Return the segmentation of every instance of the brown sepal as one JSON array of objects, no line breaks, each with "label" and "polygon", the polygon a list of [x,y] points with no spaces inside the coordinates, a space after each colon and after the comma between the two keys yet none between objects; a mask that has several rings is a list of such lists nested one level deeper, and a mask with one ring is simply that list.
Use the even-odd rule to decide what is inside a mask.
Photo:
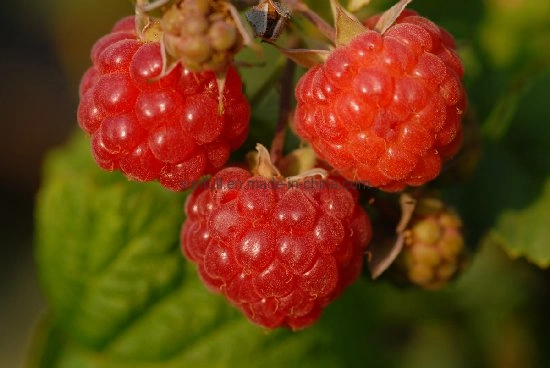
[{"label": "brown sepal", "polygon": [[342,7],[337,0],[330,0],[332,10],[334,18],[336,31],[335,46],[337,47],[348,44],[354,37],[366,31],[367,29],[357,18]]},{"label": "brown sepal", "polygon": [[328,57],[330,53],[328,50],[320,50],[300,49],[296,49],[282,48],[272,42],[266,41],[268,43],[272,45],[278,49],[282,53],[297,64],[306,68],[310,68],[316,65],[324,63]]},{"label": "brown sepal", "polygon": [[282,175],[272,162],[269,152],[266,147],[259,143],[256,143],[256,150],[257,152],[249,154],[248,159],[256,159],[251,170],[255,175],[258,175],[268,179],[272,179],[274,178],[278,179],[282,178]]},{"label": "brown sepal", "polygon": [[382,34],[390,27],[391,27],[398,17],[399,17],[406,7],[412,0],[400,0],[399,2],[383,13],[374,28],[376,31]]}]

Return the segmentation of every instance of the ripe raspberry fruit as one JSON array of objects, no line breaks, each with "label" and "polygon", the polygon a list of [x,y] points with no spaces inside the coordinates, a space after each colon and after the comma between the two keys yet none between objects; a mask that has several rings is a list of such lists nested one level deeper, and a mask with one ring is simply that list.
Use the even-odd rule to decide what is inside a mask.
[{"label": "ripe raspberry fruit", "polygon": [[465,258],[464,239],[462,233],[462,224],[458,215],[444,205],[440,200],[432,198],[424,198],[418,202],[415,212],[406,232],[404,248],[394,264],[398,273],[404,276],[411,283],[425,289],[439,289],[448,283],[460,270]]},{"label": "ripe raspberry fruit", "polygon": [[206,174],[213,173],[223,167],[231,152],[240,146],[247,136],[250,114],[250,107],[242,92],[242,83],[234,67],[228,67],[223,94],[219,93],[215,74],[211,72],[193,73],[180,64],[167,75],[161,77],[163,63],[159,42],[142,42],[135,33],[132,16],[118,22],[111,33],[98,40],[92,49],[92,66],[83,76],[80,86],[80,103],[78,109],[78,121],[82,129],[91,135],[92,152],[99,166],[110,171],[119,169],[130,179],[141,181],[159,180],[162,185],[171,190],[186,190],[186,183],[191,183]]},{"label": "ripe raspberry fruit", "polygon": [[307,327],[319,318],[323,308],[340,294],[344,288],[356,280],[361,273],[364,249],[371,238],[371,224],[366,214],[358,204],[357,193],[348,190],[336,180],[307,178],[291,187],[282,178],[267,178],[236,167],[229,167],[220,171],[205,185],[201,185],[188,197],[185,207],[187,218],[181,233],[182,248],[187,258],[198,264],[199,275],[210,290],[223,294],[254,323],[270,328],[285,326],[295,329]]},{"label": "ripe raspberry fruit", "polygon": [[[391,27],[382,34],[369,29],[355,36],[350,42],[335,49],[324,64],[313,67],[302,77],[296,88],[297,107],[294,121],[296,133],[305,140],[309,141],[319,157],[327,161],[348,180],[363,181],[386,191],[399,191],[408,185],[419,186],[433,179],[440,173],[442,162],[450,158],[458,151],[462,138],[461,119],[465,106],[465,95],[461,81],[463,70],[461,62],[454,50],[454,41],[446,31],[413,11],[405,10]],[[376,24],[378,17],[366,21],[367,27]]]}]

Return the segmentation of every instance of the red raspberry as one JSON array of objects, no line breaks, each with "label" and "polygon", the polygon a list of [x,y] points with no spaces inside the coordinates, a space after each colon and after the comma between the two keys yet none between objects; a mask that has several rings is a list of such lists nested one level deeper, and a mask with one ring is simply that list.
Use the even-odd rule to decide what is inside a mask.
[{"label": "red raspberry", "polygon": [[135,34],[132,17],[127,17],[118,22],[111,33],[98,40],[93,47],[91,55],[93,65],[83,76],[80,86],[80,102],[78,110],[78,121],[83,130],[90,134],[93,154],[99,166],[107,170],[119,169],[131,179],[139,181],[159,180],[162,185],[171,190],[186,190],[185,184],[198,180],[203,175],[216,172],[225,164],[231,151],[240,146],[246,138],[249,126],[250,108],[242,92],[241,79],[233,67],[228,67],[221,105],[219,99],[218,86],[214,72],[193,73],[180,65],[164,77],[159,78],[162,67],[160,44],[156,42],[143,43]]},{"label": "red raspberry", "polygon": [[[296,88],[297,107],[295,118],[295,130],[300,137],[310,142],[318,156],[328,162],[347,179],[364,182],[387,191],[400,191],[407,185],[419,186],[435,178],[440,173],[442,163],[457,152],[462,141],[461,119],[465,106],[465,94],[461,81],[463,70],[461,62],[454,50],[454,41],[446,31],[413,11],[405,10],[393,25],[383,35],[370,29],[354,37],[349,44],[339,47],[332,52],[324,64],[313,67],[301,79]],[[375,17],[367,21],[367,25],[373,26],[379,18]]]},{"label": "red raspberry", "polygon": [[197,263],[199,275],[210,290],[223,294],[254,323],[270,328],[285,326],[297,329],[311,325],[319,318],[323,308],[340,294],[344,288],[356,280],[361,272],[364,249],[371,237],[371,224],[364,210],[359,206],[357,193],[347,189],[336,180],[307,178],[298,185],[291,186],[282,181],[277,182],[260,176],[255,176],[241,168],[231,167],[219,171],[209,182],[200,186],[188,197],[185,208],[187,219],[182,229],[181,238],[183,251],[190,260]]}]

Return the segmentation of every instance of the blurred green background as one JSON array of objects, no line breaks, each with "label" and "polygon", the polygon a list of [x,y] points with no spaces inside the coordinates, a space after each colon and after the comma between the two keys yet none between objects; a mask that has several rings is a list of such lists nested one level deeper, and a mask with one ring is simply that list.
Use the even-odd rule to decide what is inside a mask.
[{"label": "blurred green background", "polygon": [[1,117],[0,152],[1,199],[0,272],[0,367],[16,367],[22,362],[33,325],[45,305],[38,287],[32,255],[33,227],[33,211],[35,196],[40,181],[42,160],[46,151],[64,142],[76,125],[75,117],[78,100],[77,89],[80,75],[89,64],[89,50],[95,39],[108,30],[116,19],[132,11],[131,5],[124,1],[21,1],[9,0],[2,3],[3,9],[0,15],[3,39],[0,63],[3,74],[0,90]]},{"label": "blurred green background", "polygon": [[[445,291],[435,293],[398,289],[384,282],[373,285],[364,279],[348,296],[329,309],[319,328],[305,336],[332,334],[349,327],[358,338],[355,343],[371,344],[363,349],[366,356],[359,359],[365,366],[440,367],[550,367],[550,273],[522,259],[512,261],[501,249],[502,239],[522,239],[518,234],[509,235],[511,229],[523,227],[524,223],[505,221],[500,217],[503,211],[518,210],[528,207],[540,198],[550,173],[550,2],[546,0],[498,0],[447,2],[432,0],[415,0],[411,6],[451,31],[456,37],[466,68],[465,80],[471,108],[481,125],[484,142],[483,156],[475,176],[463,185],[448,189],[448,195],[464,216],[471,245],[480,245],[478,254],[464,276]],[[0,137],[0,169],[2,192],[0,295],[0,367],[16,367],[25,359],[33,326],[46,306],[38,284],[32,253],[34,200],[41,176],[41,164],[46,150],[65,142],[76,126],[77,87],[80,76],[89,65],[89,50],[94,41],[109,30],[114,21],[132,11],[129,1],[98,1],[41,0],[23,2],[8,0],[1,15],[3,83],[1,88],[2,130]],[[360,366],[357,360],[347,359],[342,342],[322,345],[336,350],[325,366]],[[550,202],[547,198],[537,213],[538,229],[550,225]],[[262,101],[256,107],[255,122],[272,125],[265,108],[273,103]],[[550,234],[540,232],[536,237],[541,248],[550,249]],[[328,15],[327,1],[308,1],[312,6]],[[522,245],[507,244],[508,253],[525,253]],[[391,2],[372,0],[373,7],[381,9]],[[497,236],[487,237],[487,230],[496,225]],[[248,79],[253,80],[262,70],[250,73]],[[342,314],[346,314],[346,323],[341,324]],[[365,323],[358,326],[354,318]]]}]

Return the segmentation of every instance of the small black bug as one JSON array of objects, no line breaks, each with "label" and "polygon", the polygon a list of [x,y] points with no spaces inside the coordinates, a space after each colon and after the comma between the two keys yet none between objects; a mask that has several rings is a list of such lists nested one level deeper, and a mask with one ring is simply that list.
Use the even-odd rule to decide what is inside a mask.
[{"label": "small black bug", "polygon": [[273,41],[278,38],[291,16],[291,12],[283,5],[279,2],[268,0],[261,0],[259,4],[253,7],[246,13],[246,17],[253,29],[255,36],[259,37],[265,40]]}]

